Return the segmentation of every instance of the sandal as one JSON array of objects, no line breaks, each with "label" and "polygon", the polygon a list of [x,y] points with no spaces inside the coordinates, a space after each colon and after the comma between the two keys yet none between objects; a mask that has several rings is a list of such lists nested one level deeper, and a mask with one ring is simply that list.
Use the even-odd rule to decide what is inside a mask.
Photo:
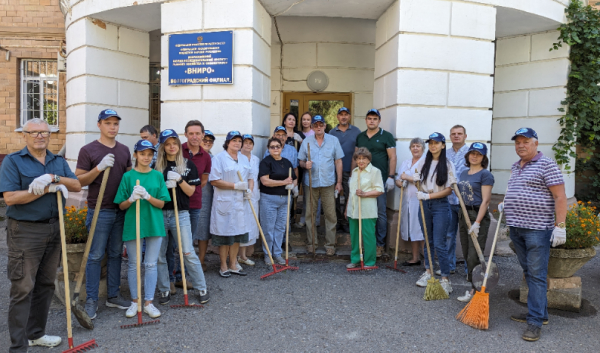
[{"label": "sandal", "polygon": [[243,263],[250,266],[254,266],[255,264],[256,263],[252,260],[248,259],[249,258],[244,259],[240,257],[237,258],[238,263]]},{"label": "sandal", "polygon": [[219,270],[219,273],[221,277],[227,278],[231,276],[231,274],[229,270],[225,271],[223,271]]},{"label": "sandal", "polygon": [[243,268],[238,264],[236,270],[230,269],[227,271],[240,276],[245,276],[248,274],[245,272],[243,272]]},{"label": "sandal", "polygon": [[421,265],[421,261],[420,260],[418,261],[417,262],[413,263],[406,261],[400,265],[403,266],[419,266]]}]

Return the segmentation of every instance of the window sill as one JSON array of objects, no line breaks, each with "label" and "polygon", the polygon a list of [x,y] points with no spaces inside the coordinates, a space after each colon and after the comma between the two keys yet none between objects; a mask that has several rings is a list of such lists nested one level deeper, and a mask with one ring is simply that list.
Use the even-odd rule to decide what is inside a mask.
[{"label": "window sill", "polygon": [[[50,127],[51,131],[51,133],[55,133],[59,132],[59,128],[55,127]],[[23,131],[22,127],[15,129],[14,132],[21,132]]]}]

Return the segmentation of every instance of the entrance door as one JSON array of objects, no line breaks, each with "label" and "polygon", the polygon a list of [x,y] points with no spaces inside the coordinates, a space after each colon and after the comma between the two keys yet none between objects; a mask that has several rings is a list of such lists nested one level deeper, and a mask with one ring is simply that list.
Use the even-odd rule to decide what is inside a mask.
[{"label": "entrance door", "polygon": [[319,115],[323,116],[327,124],[326,130],[327,132],[338,124],[337,117],[337,110],[342,107],[352,108],[352,93],[328,93],[296,92],[283,92],[282,117],[286,112],[291,112],[300,118],[300,115],[307,111],[314,115]]}]

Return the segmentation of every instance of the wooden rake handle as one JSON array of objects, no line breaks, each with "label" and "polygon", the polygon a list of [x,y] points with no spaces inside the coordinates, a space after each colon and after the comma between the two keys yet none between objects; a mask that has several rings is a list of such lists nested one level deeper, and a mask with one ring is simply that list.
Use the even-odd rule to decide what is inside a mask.
[{"label": "wooden rake handle", "polygon": [[[419,199],[420,208],[422,220],[424,236],[427,249],[428,259],[430,267],[430,270],[433,277],[433,265],[432,261],[430,244],[429,243],[427,230],[424,211],[422,200]],[[417,189],[419,190],[420,188],[420,182],[416,182]],[[415,169],[415,172],[418,173],[418,169]]]},{"label": "wooden rake handle", "polygon": [[[288,189],[287,209],[286,230],[286,261],[288,260],[289,250],[289,227],[290,207],[291,191],[292,190]],[[289,168],[289,178],[293,177],[292,176],[292,168]]]},{"label": "wooden rake handle", "polygon": [[[316,232],[315,215],[318,209],[318,201],[317,204],[316,210],[313,210],[312,204],[313,200],[312,179],[312,166],[311,169],[308,169],[309,179],[309,193],[311,205],[312,236],[313,256],[315,259],[316,255],[317,244],[315,240]],[[311,162],[310,143],[307,142],[307,161]]]},{"label": "wooden rake handle", "polygon": [[[363,260],[362,236],[362,217],[361,200],[361,196],[357,195],[358,199],[358,205],[359,217],[358,221],[359,225],[359,249],[360,253],[361,261]],[[360,176],[361,172],[359,168],[357,179],[357,189],[360,189],[361,185],[360,184]]]},{"label": "wooden rake handle", "polygon": [[[60,191],[56,191],[58,207],[61,240],[62,260],[63,271],[65,291],[65,301],[67,320],[67,328],[69,341],[71,341],[72,335],[71,308],[70,295],[70,288],[68,274],[68,264],[67,257],[66,240],[66,236],[64,222],[63,205],[62,194]],[[73,348],[71,345],[69,348]]]},{"label": "wooden rake handle", "polygon": [[184,295],[187,295],[187,284],[185,274],[184,258],[183,255],[181,237],[180,225],[178,211],[176,191],[177,187],[172,188],[174,211],[176,223],[177,238],[178,244],[178,248],[180,260],[181,272],[183,285],[183,289]]},{"label": "wooden rake handle", "polygon": [[404,188],[400,186],[401,191],[399,207],[399,212],[398,223],[396,239],[395,259],[396,262],[398,258],[399,246],[399,241],[401,225],[402,204],[403,200],[403,194]]},{"label": "wooden rake handle", "polygon": [[[141,289],[141,242],[140,238],[141,234],[140,211],[140,201],[139,198],[136,202],[136,267],[137,289],[138,319],[141,318],[142,307],[142,303],[141,296],[142,296]],[[139,178],[136,182],[136,186],[140,185]]]}]

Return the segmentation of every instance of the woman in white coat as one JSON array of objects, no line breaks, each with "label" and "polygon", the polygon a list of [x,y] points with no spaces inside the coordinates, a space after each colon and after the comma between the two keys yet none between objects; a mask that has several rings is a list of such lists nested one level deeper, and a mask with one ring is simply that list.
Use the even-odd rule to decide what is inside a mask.
[{"label": "woman in white coat", "polygon": [[401,228],[402,239],[405,241],[411,241],[412,249],[412,259],[403,263],[402,266],[419,266],[421,263],[419,256],[422,251],[424,242],[424,236],[419,221],[419,214],[420,210],[419,201],[417,198],[417,190],[412,177],[415,171],[415,165],[423,156],[425,144],[422,139],[417,137],[411,140],[409,147],[412,157],[404,161],[397,169],[396,185],[399,187],[404,187],[404,192],[402,205]]},{"label": "woman in white coat", "polygon": [[[254,139],[252,135],[244,133],[241,154],[248,158],[250,164],[252,176],[254,174],[254,186],[251,195],[251,202],[258,216],[259,213],[259,205],[260,195],[257,178],[258,178],[259,167],[260,161],[258,157],[252,154],[254,146]],[[253,213],[248,202],[246,200],[245,205],[246,211],[245,211],[247,226],[248,224],[248,242],[240,244],[240,249],[238,259],[238,263],[242,263],[251,266],[255,265],[254,261],[248,258],[246,254],[247,248],[255,244],[259,235],[259,230]]]},{"label": "woman in white coat", "polygon": [[[245,215],[246,209],[245,205],[250,198],[256,176],[252,174],[251,166],[247,157],[243,156],[240,152],[242,145],[242,135],[237,131],[230,131],[223,146],[224,151],[215,156],[212,161],[212,166],[209,180],[214,189],[213,203],[211,213],[210,233],[212,238],[212,245],[219,246],[219,253],[221,265],[219,273],[223,277],[230,277],[231,273],[243,276],[247,275],[236,260],[240,244],[248,242],[248,226]],[[238,171],[242,177],[242,182],[238,176]],[[229,267],[226,261],[229,255]]]}]

